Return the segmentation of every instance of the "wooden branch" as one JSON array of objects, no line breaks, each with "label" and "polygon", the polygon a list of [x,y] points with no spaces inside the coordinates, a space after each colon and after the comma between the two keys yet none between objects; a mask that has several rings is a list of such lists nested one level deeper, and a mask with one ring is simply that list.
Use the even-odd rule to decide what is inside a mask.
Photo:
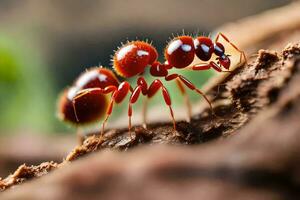
[{"label": "wooden branch", "polygon": [[[70,166],[67,160],[60,169],[45,177],[3,193],[0,199],[45,199],[45,193],[40,190],[47,191],[47,198],[58,199],[176,199],[294,199],[300,198],[300,172],[300,145],[300,125],[299,121],[300,105],[300,44],[289,46],[278,56],[274,53],[261,50],[257,61],[242,69],[227,82],[228,91],[236,104],[236,109],[231,107],[229,120],[218,131],[231,129],[228,124],[255,116],[249,123],[241,128],[229,139],[213,142],[190,148],[160,145],[148,146],[125,153],[114,152],[106,150],[79,160]],[[239,114],[234,112],[239,109]]]}]

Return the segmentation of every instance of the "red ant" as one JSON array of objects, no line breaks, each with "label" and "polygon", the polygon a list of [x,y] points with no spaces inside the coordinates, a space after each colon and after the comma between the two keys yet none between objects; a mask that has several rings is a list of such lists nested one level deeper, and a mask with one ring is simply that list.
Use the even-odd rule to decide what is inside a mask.
[{"label": "red ant", "polygon": [[[103,136],[106,123],[112,112],[114,104],[118,104],[124,100],[128,93],[131,93],[128,105],[128,112],[129,122],[128,129],[131,134],[131,119],[133,112],[132,107],[141,95],[151,98],[161,89],[164,102],[169,109],[173,124],[174,130],[176,130],[176,123],[174,117],[170,95],[167,89],[159,79],[162,78],[167,81],[176,81],[177,85],[184,96],[187,96],[185,88],[186,87],[202,96],[208,103],[212,111],[212,106],[205,94],[186,78],[180,74],[174,73],[169,74],[169,70],[173,68],[183,69],[202,70],[214,69],[218,72],[228,72],[231,64],[231,59],[225,52],[225,47],[219,40],[220,36],[233,47],[240,55],[239,60],[239,64],[246,60],[244,52],[240,50],[221,33],[219,33],[214,42],[209,37],[198,37],[194,39],[190,36],[179,36],[173,39],[167,46],[164,53],[166,62],[163,64],[158,61],[158,54],[155,48],[151,44],[141,41],[135,41],[129,42],[117,50],[113,57],[113,63],[114,71],[119,75],[125,78],[137,77],[136,85],[133,89],[127,81],[119,82],[113,72],[104,68],[94,68],[83,73],[69,89],[65,90],[60,100],[59,114],[62,119],[73,123],[79,125],[91,122],[97,120],[105,115],[102,125],[101,135]],[[153,77],[157,77],[149,86],[143,76],[146,66],[150,66],[150,73]],[[190,66],[194,60],[195,56],[203,62]],[[106,94],[111,94],[108,103]],[[189,101],[186,102],[190,111]],[[192,117],[189,110],[189,118]],[[144,118],[144,125],[146,123]]]}]

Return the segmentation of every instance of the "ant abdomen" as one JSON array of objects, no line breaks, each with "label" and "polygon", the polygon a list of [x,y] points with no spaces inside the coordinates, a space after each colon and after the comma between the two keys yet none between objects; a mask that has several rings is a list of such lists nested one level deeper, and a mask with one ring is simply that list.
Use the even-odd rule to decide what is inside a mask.
[{"label": "ant abdomen", "polygon": [[109,86],[113,86],[118,87],[119,83],[113,72],[107,69],[101,67],[93,68],[83,73],[79,77],[70,88],[64,90],[59,100],[59,105],[58,110],[59,118],[66,122],[70,122],[71,124],[80,125],[91,123],[100,119],[104,116],[108,106],[108,97],[104,94],[98,90],[88,90],[94,88],[99,88],[103,89]]},{"label": "ant abdomen", "polygon": [[[74,103],[70,97],[73,88],[72,87],[65,90],[62,95],[59,101],[59,112],[60,118],[64,121],[69,122],[75,125],[82,125],[91,123],[98,120],[102,118],[105,114],[106,108],[107,110],[108,101],[107,97],[101,93],[95,91],[91,91],[88,95],[84,95],[74,101]],[[83,92],[85,92],[83,89],[76,94],[79,95]]]}]

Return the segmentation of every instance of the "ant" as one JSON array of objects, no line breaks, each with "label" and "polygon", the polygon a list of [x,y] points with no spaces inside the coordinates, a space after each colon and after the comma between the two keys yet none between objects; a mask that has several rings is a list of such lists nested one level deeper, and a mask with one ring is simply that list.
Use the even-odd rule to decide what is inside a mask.
[{"label": "ant", "polygon": [[[161,90],[165,105],[169,108],[174,130],[176,130],[176,123],[169,92],[160,79],[161,78],[167,81],[175,81],[182,95],[187,98],[186,87],[200,95],[207,101],[211,110],[213,110],[211,103],[204,93],[185,77],[176,73],[168,73],[171,68],[184,69],[190,69],[195,71],[213,69],[218,72],[231,72],[229,70],[231,63],[230,55],[226,54],[224,45],[218,40],[221,38],[232,46],[239,54],[239,65],[246,61],[245,53],[237,48],[224,34],[219,33],[214,42],[208,37],[203,36],[195,38],[185,35],[176,37],[170,41],[165,49],[164,54],[166,62],[161,64],[158,60],[158,55],[157,50],[149,43],[142,41],[134,41],[128,42],[116,51],[112,59],[114,71],[120,76],[124,78],[128,78],[137,77],[136,86],[133,88],[126,80],[120,83],[112,71],[102,67],[93,68],[85,72],[76,80],[72,86],[64,91],[59,101],[59,117],[63,120],[78,125],[86,124],[97,120],[104,117],[100,136],[104,136],[105,126],[113,110],[114,105],[122,102],[130,92],[128,107],[128,128],[131,137],[131,118],[133,114],[132,106],[135,104],[141,95],[151,98],[160,90]],[[149,86],[144,77],[144,72],[149,65],[150,73],[152,77],[157,77]],[[189,121],[191,117],[190,104],[187,97],[188,117]],[[192,65],[196,56],[202,62],[194,65]],[[146,120],[144,117],[144,125],[146,125]],[[111,94],[110,98],[107,94]]]}]

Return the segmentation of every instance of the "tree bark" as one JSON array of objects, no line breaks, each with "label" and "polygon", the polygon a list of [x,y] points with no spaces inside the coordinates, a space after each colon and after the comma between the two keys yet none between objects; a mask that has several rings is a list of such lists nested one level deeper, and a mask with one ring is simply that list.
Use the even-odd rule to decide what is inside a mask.
[{"label": "tree bark", "polygon": [[[1,199],[132,199],[299,199],[300,195],[300,83],[300,42],[287,45],[282,51],[260,50],[248,60],[248,64],[234,69],[232,73],[220,76],[213,80],[205,89],[213,104],[214,116],[207,107],[193,117],[191,123],[183,122],[178,122],[178,129],[175,135],[171,123],[151,124],[147,130],[139,126],[134,129],[134,138],[130,137],[126,129],[110,130],[104,139],[97,135],[89,136],[82,145],[75,148],[61,164],[47,163],[31,167],[22,166],[12,175],[0,182],[0,188],[6,188],[32,178],[41,176],[58,167],[58,169],[46,176],[6,191],[0,194]],[[298,2],[285,7],[239,22],[236,27],[228,26],[223,28],[227,34],[234,33],[235,28],[240,27],[242,33],[276,17],[278,13],[289,10],[281,20],[290,20],[281,24],[281,28],[271,29],[272,24],[268,24],[267,30],[258,30],[254,38],[248,37],[239,41],[245,50],[249,52],[262,46],[278,50],[286,41],[300,41],[300,19],[294,9],[300,7]],[[256,36],[265,31],[269,34],[261,34],[260,39]],[[251,20],[256,22],[249,26]]]}]

